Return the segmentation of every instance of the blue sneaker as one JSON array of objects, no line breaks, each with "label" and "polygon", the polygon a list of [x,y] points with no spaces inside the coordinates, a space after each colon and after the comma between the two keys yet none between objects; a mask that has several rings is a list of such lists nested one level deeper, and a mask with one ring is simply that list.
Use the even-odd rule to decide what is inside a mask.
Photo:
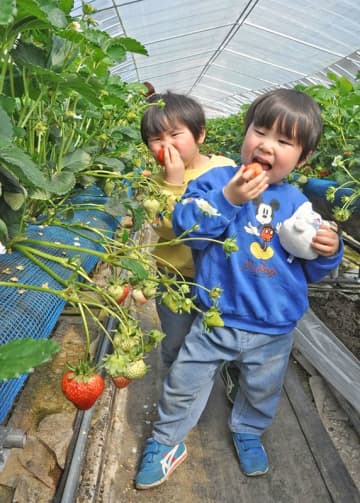
[{"label": "blue sneaker", "polygon": [[146,445],[143,454],[141,464],[135,479],[135,487],[138,489],[148,489],[162,484],[169,476],[185,459],[187,455],[187,450],[185,444],[181,443],[174,446],[170,446],[159,443],[155,439],[151,438],[146,441]]},{"label": "blue sneaker", "polygon": [[241,433],[233,433],[233,440],[241,467],[245,475],[250,476],[258,476],[266,473],[269,468],[267,455],[259,436],[253,434]]}]

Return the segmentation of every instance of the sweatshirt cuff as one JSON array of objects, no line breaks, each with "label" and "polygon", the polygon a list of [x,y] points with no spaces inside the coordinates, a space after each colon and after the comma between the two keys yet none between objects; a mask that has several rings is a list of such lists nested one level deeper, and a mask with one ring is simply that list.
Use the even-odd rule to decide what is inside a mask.
[{"label": "sweatshirt cuff", "polygon": [[164,186],[168,186],[172,188],[176,188],[183,189],[186,187],[186,183],[184,182],[181,184],[173,184],[168,182],[164,180],[163,179],[163,184]]},{"label": "sweatshirt cuff", "polygon": [[228,199],[224,196],[223,189],[219,191],[214,191],[212,198],[208,201],[214,203],[214,205],[222,215],[226,218],[231,219],[242,209],[242,205],[234,205],[228,201]]}]

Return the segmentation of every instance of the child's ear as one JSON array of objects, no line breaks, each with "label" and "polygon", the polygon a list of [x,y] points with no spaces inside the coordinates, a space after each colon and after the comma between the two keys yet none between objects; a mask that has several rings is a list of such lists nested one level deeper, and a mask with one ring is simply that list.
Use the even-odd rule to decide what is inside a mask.
[{"label": "child's ear", "polygon": [[200,146],[204,141],[206,136],[206,132],[205,128],[202,128],[202,130],[197,141],[197,142]]},{"label": "child's ear", "polygon": [[297,167],[301,167],[308,163],[308,162],[311,157],[313,153],[312,151],[310,152],[309,152],[305,159],[302,160],[302,161],[297,164]]}]

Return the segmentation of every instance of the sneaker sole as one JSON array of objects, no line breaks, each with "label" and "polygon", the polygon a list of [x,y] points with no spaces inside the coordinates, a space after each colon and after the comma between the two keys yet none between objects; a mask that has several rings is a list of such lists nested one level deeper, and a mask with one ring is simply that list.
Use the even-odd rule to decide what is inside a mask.
[{"label": "sneaker sole", "polygon": [[187,450],[185,446],[185,449],[183,453],[173,464],[167,473],[160,479],[152,483],[148,484],[139,483],[135,483],[135,488],[138,489],[148,489],[159,486],[160,485],[166,481],[172,473],[187,457]]},{"label": "sneaker sole", "polygon": [[247,476],[250,477],[254,477],[263,475],[267,473],[269,469],[268,468],[264,471],[258,471],[250,473],[246,473],[243,469],[243,473]]}]

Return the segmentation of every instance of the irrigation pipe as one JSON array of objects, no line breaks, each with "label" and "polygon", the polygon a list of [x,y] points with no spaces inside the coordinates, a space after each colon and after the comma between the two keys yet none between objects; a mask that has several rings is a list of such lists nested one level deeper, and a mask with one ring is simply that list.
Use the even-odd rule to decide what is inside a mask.
[{"label": "irrigation pipe", "polygon": [[[79,411],[76,418],[72,445],[70,446],[71,458],[67,463],[63,474],[60,483],[57,493],[54,499],[54,503],[74,503],[76,499],[76,493],[78,488],[81,469],[86,448],[87,440],[95,407],[94,405],[92,408],[82,412]],[[101,343],[98,348],[95,358],[96,363],[100,362],[105,355],[109,352],[111,344],[108,337],[103,336]],[[106,329],[111,332],[116,326],[116,320],[113,318],[109,318]]]}]

